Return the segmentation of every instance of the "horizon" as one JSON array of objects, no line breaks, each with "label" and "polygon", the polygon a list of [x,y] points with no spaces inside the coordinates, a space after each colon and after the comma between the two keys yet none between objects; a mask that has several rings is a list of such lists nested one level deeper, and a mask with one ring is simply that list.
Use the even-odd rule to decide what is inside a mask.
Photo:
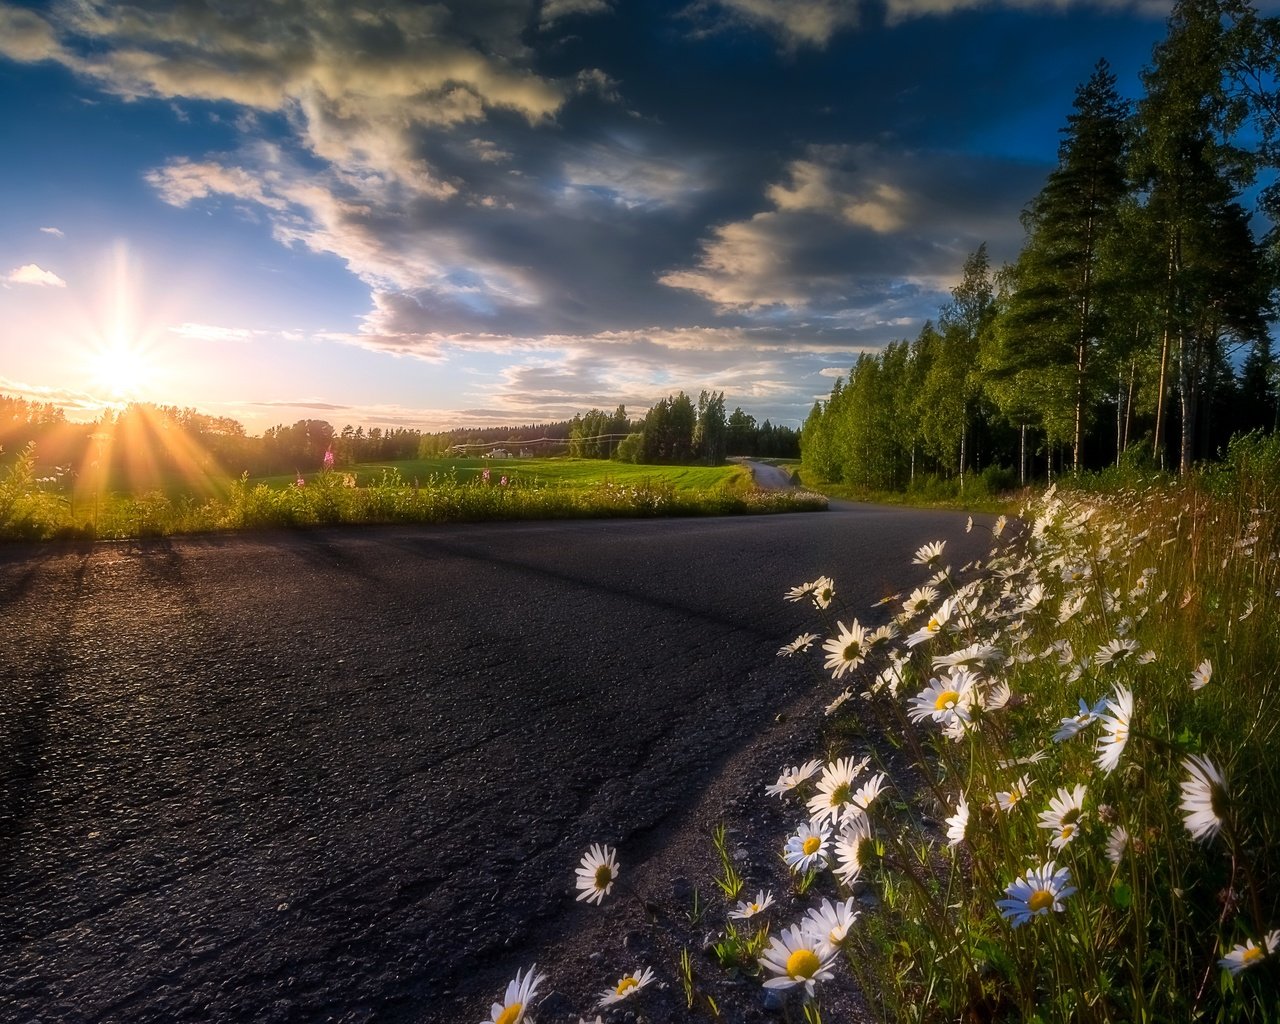
[{"label": "horizon", "polygon": [[594,0],[360,7],[281,0],[269,21],[252,5],[209,13],[150,1],[133,4],[0,6],[0,117],[16,158],[1,170],[0,392],[57,405],[83,420],[131,399],[238,419],[250,434],[304,419],[434,432],[555,422],[622,403],[635,418],[668,394],[719,391],[758,420],[795,428],[860,354],[912,335],[946,302],[966,256],[985,241],[995,266],[1015,258],[1024,238],[1018,216],[1051,171],[1076,88],[1104,58],[1132,99],[1170,5],[1108,2],[1051,4],[893,1],[863,8],[824,0],[700,0],[662,5]]}]

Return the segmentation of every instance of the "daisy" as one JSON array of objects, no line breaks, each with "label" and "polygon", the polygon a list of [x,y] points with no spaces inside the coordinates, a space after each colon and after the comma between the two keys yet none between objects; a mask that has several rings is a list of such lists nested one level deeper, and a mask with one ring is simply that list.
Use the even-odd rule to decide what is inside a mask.
[{"label": "daisy", "polygon": [[1123,663],[1131,659],[1135,660],[1140,646],[1136,640],[1116,638],[1101,646],[1095,654],[1093,660],[1096,665],[1103,666]]},{"label": "daisy", "polygon": [[1067,868],[1057,869],[1053,860],[1038,869],[1029,869],[1023,878],[1019,878],[1005,889],[1007,898],[995,902],[1002,915],[1015,928],[1031,921],[1034,917],[1047,915],[1050,911],[1061,912],[1065,909],[1061,901],[1076,892],[1076,888],[1070,885],[1070,874]]},{"label": "daisy", "polygon": [[854,619],[848,627],[838,622],[839,635],[824,642],[823,649],[828,655],[824,668],[831,670],[834,678],[839,679],[849,670],[857,668],[865,660],[867,631]]},{"label": "daisy", "polygon": [[977,669],[985,665],[1001,665],[1004,661],[1004,654],[1000,649],[988,644],[975,643],[947,655],[935,656],[931,663],[934,669],[962,666],[971,669]]},{"label": "daisy", "polygon": [[815,827],[809,823],[805,823],[787,840],[783,859],[794,872],[805,872],[813,868],[824,867],[829,863],[831,830],[829,827]]},{"label": "daisy", "polygon": [[847,936],[850,929],[859,915],[859,911],[854,909],[856,900],[852,896],[843,901],[835,903],[825,898],[820,906],[809,910],[800,926],[819,939],[821,953],[836,952]]},{"label": "daisy", "polygon": [[983,711],[992,712],[1000,710],[1010,705],[1014,698],[1014,694],[1009,683],[1001,681],[993,686],[983,701]]},{"label": "daisy", "polygon": [[827,716],[832,714],[837,710],[852,697],[852,691],[847,688],[841,693],[834,700],[825,707],[824,712]]},{"label": "daisy", "polygon": [[1134,709],[1132,692],[1124,686],[1116,686],[1114,698],[1106,701],[1106,709],[1111,713],[1098,716],[1104,734],[1098,738],[1095,750],[1097,754],[1096,762],[1103,771],[1109,773],[1116,767],[1129,737],[1130,727]]},{"label": "daisy", "polygon": [[1121,825],[1115,825],[1109,834],[1106,846],[1106,856],[1109,862],[1115,865],[1119,864],[1129,843],[1129,836],[1127,830]]},{"label": "daisy", "polygon": [[1208,684],[1212,676],[1212,667],[1210,659],[1204,659],[1192,674],[1190,686],[1193,691],[1198,691]]},{"label": "daisy", "polygon": [[813,935],[800,926],[790,926],[779,936],[772,937],[768,948],[759,960],[760,964],[771,976],[763,983],[765,988],[785,988],[803,986],[808,997],[814,995],[815,982],[829,980],[834,976],[832,968],[836,953],[829,950]]},{"label": "daisy", "polygon": [[1010,790],[996,793],[997,806],[1002,810],[1008,812],[1018,805],[1027,796],[1031,783],[1028,777],[1024,775],[1011,786]]},{"label": "daisy", "polygon": [[913,564],[917,564],[935,568],[937,563],[940,560],[946,541],[935,541],[921,546],[915,553],[912,560]]},{"label": "daisy", "polygon": [[866,812],[884,789],[888,777],[885,773],[881,772],[873,776],[854,793],[850,801],[852,806],[862,811]]},{"label": "daisy", "polygon": [[508,985],[502,1001],[493,1003],[486,1024],[520,1024],[527,1019],[525,1014],[536,995],[537,988],[546,978],[546,974],[536,974],[536,964],[531,966],[523,976],[518,970],[515,977]]},{"label": "daisy", "polygon": [[927,586],[913,590],[911,594],[903,603],[904,612],[911,617],[928,609],[939,598],[939,592],[933,587]]},{"label": "daisy", "polygon": [[974,689],[975,677],[965,669],[960,668],[947,675],[931,679],[928,686],[911,700],[908,712],[910,719],[917,722],[927,719],[946,725],[958,718],[967,720],[976,699]]},{"label": "daisy", "polygon": [[576,886],[579,891],[577,901],[585,900],[601,905],[605,896],[609,894],[619,873],[615,849],[597,844],[593,844],[590,850],[581,858],[581,866],[576,869]]},{"label": "daisy", "polygon": [[1254,965],[1280,948],[1280,930],[1274,930],[1266,934],[1261,945],[1257,945],[1250,939],[1243,944],[1234,946],[1218,963],[1233,975],[1237,975],[1245,969]]},{"label": "daisy", "polygon": [[815,759],[807,762],[802,765],[784,769],[777,781],[773,786],[766,787],[766,794],[781,797],[818,773],[822,766],[819,760]]},{"label": "daisy", "polygon": [[898,628],[893,623],[885,623],[866,635],[865,646],[868,653],[878,650],[887,646],[889,642],[896,638],[899,634]]},{"label": "daisy", "polygon": [[1222,827],[1228,796],[1225,779],[1221,771],[1206,757],[1199,755],[1192,755],[1183,759],[1182,764],[1189,776],[1181,785],[1182,799],[1180,805],[1186,827],[1195,840],[1211,840]]},{"label": "daisy", "polygon": [[804,633],[789,643],[778,649],[777,656],[790,656],[800,652],[807,651],[818,638],[820,636],[815,633]]},{"label": "daisy", "polygon": [[820,825],[828,821],[835,826],[853,800],[852,782],[865,768],[870,759],[864,758],[855,765],[851,756],[837,760],[826,767],[818,784],[816,794],[808,801],[807,805],[813,824]]},{"label": "daisy", "polygon": [[812,594],[814,605],[821,610],[829,607],[834,597],[834,582],[830,577],[822,576],[815,582]]},{"label": "daisy", "polygon": [[784,595],[784,599],[791,602],[796,602],[813,593],[825,577],[792,588]]},{"label": "daisy", "polygon": [[1050,799],[1049,809],[1040,813],[1038,823],[1040,827],[1055,833],[1050,845],[1053,849],[1060,850],[1074,838],[1079,826],[1079,822],[1083,815],[1083,803],[1086,792],[1086,786],[1078,783],[1070,792],[1064,787],[1060,787],[1056,795]]},{"label": "daisy", "polygon": [[969,818],[969,806],[963,794],[960,794],[956,810],[954,814],[946,818],[948,845],[954,847],[964,840]]},{"label": "daisy", "polygon": [[597,1009],[620,1002],[633,996],[652,981],[654,977],[652,968],[646,967],[641,971],[637,971],[622,977],[613,988],[604,990],[601,994],[601,998],[596,1007]]},{"label": "daisy", "polygon": [[757,894],[756,900],[750,902],[744,901],[737,902],[736,908],[728,913],[728,918],[746,920],[764,911],[774,903],[774,898],[771,892],[762,891]]},{"label": "daisy", "polygon": [[992,531],[994,537],[1000,537],[1004,530],[1008,521],[1006,515],[1000,515],[996,520],[993,526]]},{"label": "daisy", "polygon": [[1053,742],[1062,742],[1072,738],[1093,722],[1099,719],[1108,706],[1105,699],[1090,707],[1081,697],[1078,701],[1079,713],[1073,717],[1060,719],[1060,728],[1052,735]]},{"label": "daisy", "polygon": [[907,647],[913,647],[934,637],[940,633],[950,618],[953,612],[953,602],[950,598],[943,602],[921,629],[909,635],[906,641]]},{"label": "daisy", "polygon": [[835,875],[844,885],[852,887],[859,877],[862,865],[862,844],[871,838],[871,822],[866,814],[858,814],[847,820],[833,842],[836,864],[834,871]]}]

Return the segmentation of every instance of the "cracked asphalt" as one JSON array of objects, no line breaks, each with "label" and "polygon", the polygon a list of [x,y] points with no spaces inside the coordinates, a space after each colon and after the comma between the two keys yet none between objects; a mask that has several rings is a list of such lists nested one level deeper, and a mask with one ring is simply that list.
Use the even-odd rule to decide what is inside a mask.
[{"label": "cracked asphalt", "polygon": [[555,929],[573,909],[572,869],[590,842],[662,844],[664,827],[719,766],[807,685],[802,669],[773,652],[814,619],[780,598],[787,588],[826,572],[855,610],[904,585],[911,552],[926,541],[949,536],[956,565],[978,551],[958,515],[835,503],[830,512],[746,518],[481,524],[236,535],[124,544],[0,548],[0,1022],[342,1021],[426,1022],[480,1019],[492,976],[513,974],[543,929]]}]

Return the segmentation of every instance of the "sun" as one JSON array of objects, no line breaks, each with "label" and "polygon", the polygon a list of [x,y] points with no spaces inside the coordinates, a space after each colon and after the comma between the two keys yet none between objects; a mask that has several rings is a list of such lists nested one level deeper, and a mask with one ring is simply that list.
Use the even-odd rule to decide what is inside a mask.
[{"label": "sun", "polygon": [[145,351],[136,343],[123,339],[117,339],[90,353],[88,359],[88,369],[95,389],[111,401],[124,402],[137,399],[146,391],[154,376],[155,369]]}]

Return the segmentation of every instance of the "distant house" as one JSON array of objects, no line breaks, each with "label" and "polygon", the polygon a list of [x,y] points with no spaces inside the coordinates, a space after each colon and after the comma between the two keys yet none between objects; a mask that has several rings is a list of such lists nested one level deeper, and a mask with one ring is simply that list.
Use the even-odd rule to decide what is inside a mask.
[{"label": "distant house", "polygon": [[508,450],[501,448],[496,448],[482,456],[483,458],[500,459],[512,458],[511,454]]}]

